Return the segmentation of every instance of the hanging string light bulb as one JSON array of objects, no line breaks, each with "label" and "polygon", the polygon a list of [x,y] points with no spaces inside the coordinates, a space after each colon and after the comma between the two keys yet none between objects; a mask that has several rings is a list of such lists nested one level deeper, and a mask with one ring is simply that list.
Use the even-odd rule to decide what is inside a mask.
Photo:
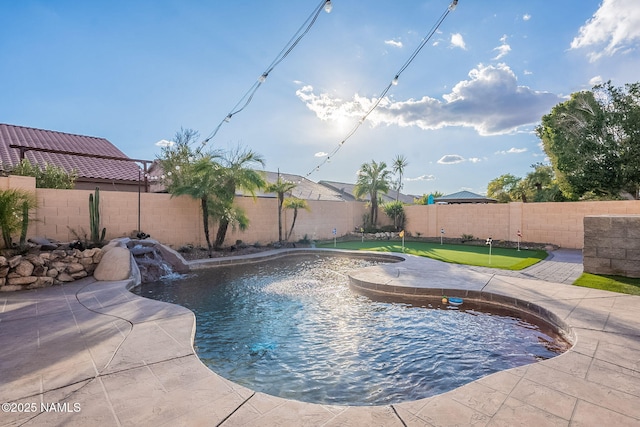
[{"label": "hanging string light bulb", "polygon": [[391,87],[397,85],[400,76],[416,57],[437,31],[440,26],[451,11],[455,10],[459,0],[453,0],[418,46],[395,75],[393,79],[381,93],[370,108],[358,121],[352,129],[347,135],[328,155],[324,160],[304,176],[308,177],[315,172],[319,171],[321,166],[328,162],[328,158],[334,157],[350,137],[354,135],[361,125],[365,122],[368,117],[379,105],[385,97]]},{"label": "hanging string light bulb", "polygon": [[333,6],[331,0],[326,0],[325,4],[324,5],[324,9],[326,13],[330,13],[332,10]]}]

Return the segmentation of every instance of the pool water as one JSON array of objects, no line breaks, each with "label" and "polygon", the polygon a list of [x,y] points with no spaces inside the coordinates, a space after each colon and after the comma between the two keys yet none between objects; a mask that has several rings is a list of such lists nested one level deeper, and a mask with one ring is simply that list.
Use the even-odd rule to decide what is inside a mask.
[{"label": "pool water", "polygon": [[566,345],[550,331],[510,314],[494,314],[474,308],[433,307],[416,304],[376,301],[350,292],[346,272],[376,263],[365,259],[332,256],[298,255],[266,262],[203,270],[180,280],[163,280],[138,287],[134,292],[142,296],[182,305],[194,311],[197,323],[195,346],[198,356],[210,369],[229,380],[267,394],[314,403],[349,405],[380,405],[420,399],[445,392],[492,373],[550,358],[565,350]]}]

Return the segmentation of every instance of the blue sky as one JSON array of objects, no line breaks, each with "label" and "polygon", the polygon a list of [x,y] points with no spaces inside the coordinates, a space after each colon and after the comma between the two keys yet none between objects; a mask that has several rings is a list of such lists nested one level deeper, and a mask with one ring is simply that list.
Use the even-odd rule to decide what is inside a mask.
[{"label": "blue sky", "polygon": [[[308,175],[309,179],[354,182],[360,164],[373,160],[391,162],[395,155],[404,155],[410,163],[405,172],[404,192],[419,195],[437,190],[447,194],[462,190],[485,193],[488,181],[506,173],[525,177],[533,163],[546,161],[533,130],[542,116],[572,93],[609,80],[617,86],[640,81],[640,9],[636,0],[462,0],[406,69],[377,108],[327,163],[322,153],[331,153],[355,126],[446,10],[450,1],[334,0],[332,13],[323,12],[296,48],[272,71],[247,108],[222,126],[209,145],[226,149],[242,144],[264,155],[267,170]],[[24,0],[0,4],[0,122],[106,138],[132,158],[154,159],[160,152],[155,142],[171,139],[181,127],[198,130],[203,138],[212,132],[262,73],[321,1],[317,0],[224,1],[220,2],[183,0],[43,1]]]}]

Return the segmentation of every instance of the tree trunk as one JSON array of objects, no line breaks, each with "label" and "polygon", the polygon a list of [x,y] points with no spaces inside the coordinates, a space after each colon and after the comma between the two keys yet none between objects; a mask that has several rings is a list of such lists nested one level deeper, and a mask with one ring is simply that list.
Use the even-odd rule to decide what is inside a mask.
[{"label": "tree trunk", "polygon": [[286,240],[288,241],[290,238],[292,234],[295,224],[297,218],[298,210],[297,208],[294,208],[293,218],[291,227],[288,234],[287,233]]},{"label": "tree trunk", "polygon": [[377,198],[372,193],[371,198],[371,216],[372,226],[375,227],[377,222]]},{"label": "tree trunk", "polygon": [[224,242],[226,235],[227,230],[229,225],[229,221],[225,219],[220,219],[218,229],[214,246],[215,249],[220,249],[222,246]]},{"label": "tree trunk", "polygon": [[284,194],[282,193],[278,193],[278,239],[279,243],[282,243],[282,218],[281,220],[282,214],[282,207],[284,199]]},{"label": "tree trunk", "polygon": [[209,219],[207,199],[205,196],[201,200],[201,205],[203,216],[203,226],[207,245],[209,256],[210,258],[212,255],[212,247],[210,239],[209,224]]}]

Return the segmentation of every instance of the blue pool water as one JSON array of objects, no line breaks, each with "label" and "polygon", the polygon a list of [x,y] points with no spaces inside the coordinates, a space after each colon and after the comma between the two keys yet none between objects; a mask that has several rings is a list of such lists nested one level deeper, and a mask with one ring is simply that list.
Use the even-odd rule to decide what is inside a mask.
[{"label": "blue pool water", "polygon": [[549,358],[564,350],[565,344],[543,328],[508,313],[499,314],[466,308],[466,304],[456,308],[423,306],[416,304],[375,301],[350,292],[345,272],[375,263],[361,258],[306,255],[295,256],[254,264],[208,269],[180,280],[166,280],[143,285],[134,291],[140,295],[185,306],[195,312],[197,321],[195,348],[202,361],[219,375],[257,391],[286,398],[315,403],[351,405],[380,405],[420,399],[447,391],[491,373]]}]

